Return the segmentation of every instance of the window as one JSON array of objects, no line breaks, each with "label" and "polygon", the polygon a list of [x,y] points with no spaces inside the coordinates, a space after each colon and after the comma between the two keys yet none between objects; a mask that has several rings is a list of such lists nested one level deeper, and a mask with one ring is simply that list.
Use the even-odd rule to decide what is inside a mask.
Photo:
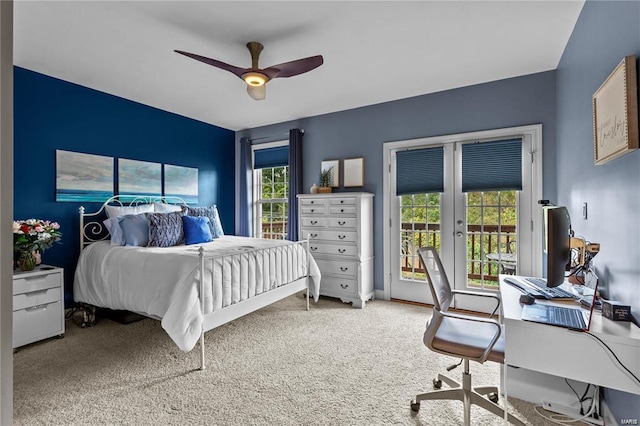
[{"label": "window", "polygon": [[259,238],[285,240],[288,234],[288,208],[289,186],[288,145],[276,142],[272,144],[265,144],[254,148],[254,200],[255,236]]}]

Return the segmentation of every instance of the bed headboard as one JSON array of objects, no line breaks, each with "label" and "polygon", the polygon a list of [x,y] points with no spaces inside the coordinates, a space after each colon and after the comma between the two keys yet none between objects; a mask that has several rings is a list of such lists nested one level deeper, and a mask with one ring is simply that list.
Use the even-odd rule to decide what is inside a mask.
[{"label": "bed headboard", "polygon": [[109,239],[109,234],[104,225],[103,221],[106,217],[105,207],[109,205],[125,207],[126,206],[135,206],[153,203],[161,203],[177,205],[188,205],[182,198],[173,196],[143,196],[122,194],[114,196],[105,201],[96,212],[86,213],[84,206],[79,206],[80,222],[80,248],[81,250],[88,245],[95,242]]}]

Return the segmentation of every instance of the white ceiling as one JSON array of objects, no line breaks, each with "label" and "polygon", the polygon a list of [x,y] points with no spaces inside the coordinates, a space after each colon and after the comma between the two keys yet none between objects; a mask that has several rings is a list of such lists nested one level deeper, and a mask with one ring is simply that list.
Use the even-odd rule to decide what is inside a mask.
[{"label": "white ceiling", "polygon": [[[583,5],[583,1],[473,1],[351,2],[329,1],[322,2],[170,1],[18,1],[14,5],[14,62],[18,66],[229,129],[238,130],[522,75],[555,69]],[[273,80],[267,84],[267,95],[264,101],[253,101],[246,92],[244,82],[232,74],[174,53],[177,48],[242,67],[250,67],[250,57],[245,43],[256,40],[266,45],[259,63],[263,67],[318,54],[324,55],[324,65],[306,74]]]}]

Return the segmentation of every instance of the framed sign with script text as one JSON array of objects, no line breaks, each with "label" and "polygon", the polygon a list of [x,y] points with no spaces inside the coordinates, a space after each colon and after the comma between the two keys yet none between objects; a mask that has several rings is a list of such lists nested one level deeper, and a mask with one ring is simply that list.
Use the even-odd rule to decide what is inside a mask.
[{"label": "framed sign with script text", "polygon": [[636,56],[626,56],[608,77],[593,96],[594,153],[596,165],[601,165],[639,148],[638,123],[637,80],[636,75]]}]

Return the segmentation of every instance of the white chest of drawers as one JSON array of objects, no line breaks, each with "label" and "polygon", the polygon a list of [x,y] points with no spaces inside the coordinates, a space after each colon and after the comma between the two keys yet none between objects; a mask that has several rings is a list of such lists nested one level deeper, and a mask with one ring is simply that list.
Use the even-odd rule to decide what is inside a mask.
[{"label": "white chest of drawers", "polygon": [[63,268],[41,265],[34,270],[25,272],[15,271],[13,275],[13,348],[21,346],[54,336],[61,336],[65,333],[64,314]]},{"label": "white chest of drawers", "polygon": [[320,291],[321,295],[339,298],[346,303],[352,302],[354,308],[363,308],[366,301],[374,298],[373,272],[373,193],[351,193],[313,194],[298,195],[299,203],[299,217],[300,239],[310,239],[310,250],[322,273]]}]

